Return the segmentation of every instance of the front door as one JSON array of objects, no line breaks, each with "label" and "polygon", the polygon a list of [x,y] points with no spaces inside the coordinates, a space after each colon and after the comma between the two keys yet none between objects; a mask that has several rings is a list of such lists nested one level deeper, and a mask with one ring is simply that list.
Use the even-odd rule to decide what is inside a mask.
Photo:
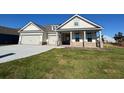
[{"label": "front door", "polygon": [[70,33],[62,33],[62,44],[65,45],[70,45]]}]

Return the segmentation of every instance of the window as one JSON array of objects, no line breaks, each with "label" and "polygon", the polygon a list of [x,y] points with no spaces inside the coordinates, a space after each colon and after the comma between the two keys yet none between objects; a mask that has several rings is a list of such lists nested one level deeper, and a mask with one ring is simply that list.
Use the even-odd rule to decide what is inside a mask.
[{"label": "window", "polygon": [[78,22],[74,22],[74,26],[79,26],[79,23]]},{"label": "window", "polygon": [[87,38],[88,42],[92,42],[92,38]]},{"label": "window", "polygon": [[80,38],[80,37],[79,33],[76,33],[75,36],[75,41],[78,42],[79,42]]},{"label": "window", "polygon": [[87,37],[90,38],[92,38],[92,33],[90,31],[88,34],[87,32]]},{"label": "window", "polygon": [[92,40],[93,34],[90,32],[88,32],[87,35],[87,40],[88,42],[92,42]]}]

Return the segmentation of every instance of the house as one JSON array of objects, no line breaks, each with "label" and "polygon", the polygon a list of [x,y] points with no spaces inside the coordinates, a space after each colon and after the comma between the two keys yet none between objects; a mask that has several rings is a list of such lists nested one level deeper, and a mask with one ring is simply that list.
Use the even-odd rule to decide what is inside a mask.
[{"label": "house", "polygon": [[0,45],[7,44],[18,44],[19,36],[18,29],[11,28],[2,26],[0,26]]},{"label": "house", "polygon": [[20,35],[19,40],[19,44],[38,44],[42,45],[46,43],[49,45],[55,45],[59,46],[64,45],[69,45],[73,47],[91,47],[93,48],[98,47],[102,48],[103,46],[101,34],[101,30],[103,29],[101,26],[96,24],[81,16],[76,14],[67,20],[63,23],[59,25],[52,25],[42,26],[32,22],[30,22],[25,26],[21,29],[19,31]]}]

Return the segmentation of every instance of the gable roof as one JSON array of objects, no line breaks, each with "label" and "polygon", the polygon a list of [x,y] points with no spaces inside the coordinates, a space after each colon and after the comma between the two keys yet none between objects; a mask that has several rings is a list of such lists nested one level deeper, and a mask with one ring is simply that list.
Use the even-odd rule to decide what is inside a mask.
[{"label": "gable roof", "polygon": [[89,20],[77,14],[76,14],[70,18],[66,21],[60,25],[59,25],[57,29],[61,28],[62,27],[69,22],[76,17],[77,17],[92,25],[98,28],[103,29],[103,27],[93,22],[92,22]]},{"label": "gable roof", "polygon": [[46,31],[45,27],[44,27],[41,25],[39,25],[35,23],[30,21],[30,22],[18,31],[19,32],[20,32],[30,25],[31,24],[32,24],[38,28],[40,30]]},{"label": "gable roof", "polygon": [[46,31],[46,28],[43,26],[36,23],[33,23],[36,25],[41,29],[44,31]]}]

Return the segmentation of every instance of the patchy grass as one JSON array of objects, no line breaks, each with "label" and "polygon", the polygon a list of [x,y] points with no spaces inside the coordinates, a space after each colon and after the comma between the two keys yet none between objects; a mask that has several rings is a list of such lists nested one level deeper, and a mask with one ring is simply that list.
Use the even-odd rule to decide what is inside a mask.
[{"label": "patchy grass", "polygon": [[28,78],[28,79],[32,78],[37,79],[44,78],[63,78],[61,79],[67,78],[69,79],[74,78],[78,78],[76,79],[83,78],[124,78],[124,48],[120,48],[96,49],[90,49],[72,48],[65,48],[63,49],[54,49],[44,53],[37,55],[21,59],[5,63],[0,64],[0,78],[16,78],[20,79],[24,78],[24,79]]},{"label": "patchy grass", "polygon": [[109,44],[104,44],[104,48],[124,48],[123,46],[120,46],[115,43],[112,44],[108,43]]}]

